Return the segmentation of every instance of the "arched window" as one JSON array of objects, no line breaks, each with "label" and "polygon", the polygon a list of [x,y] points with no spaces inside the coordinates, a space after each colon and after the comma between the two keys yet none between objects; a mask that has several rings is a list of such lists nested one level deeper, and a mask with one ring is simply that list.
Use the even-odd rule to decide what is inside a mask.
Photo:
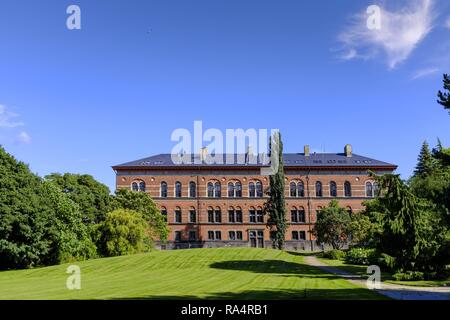
[{"label": "arched window", "polygon": [[160,187],[160,195],[162,198],[166,198],[167,196],[167,183],[165,182],[161,182]]},{"label": "arched window", "polygon": [[139,191],[139,187],[137,182],[133,182],[132,185],[132,191],[136,191],[135,192]]},{"label": "arched window", "polygon": [[207,185],[207,197],[212,198],[214,197],[214,186],[212,182],[209,182]]},{"label": "arched window", "polygon": [[293,207],[291,210],[291,223],[298,223],[298,211],[296,207]]},{"label": "arched window", "polygon": [[317,181],[315,186],[316,188],[316,197],[322,197],[323,195],[322,187],[322,183],[319,181]]},{"label": "arched window", "polygon": [[297,195],[297,186],[295,182],[291,182],[290,185],[290,197],[296,197]]},{"label": "arched window", "polygon": [[221,196],[221,186],[220,182],[216,182],[214,186],[215,195],[214,195],[216,198],[220,198]]},{"label": "arched window", "polygon": [[344,184],[344,196],[347,197],[351,197],[352,195],[351,186],[350,182],[346,181]]},{"label": "arched window", "polygon": [[182,212],[180,207],[176,207],[175,210],[175,223],[182,223]]},{"label": "arched window", "polygon": [[261,182],[259,181],[257,181],[256,184],[256,197],[261,198],[263,197],[263,187]]},{"label": "arched window", "polygon": [[304,185],[302,181],[300,181],[297,185],[297,196],[299,197],[303,197],[305,196],[304,191]]},{"label": "arched window", "polygon": [[229,182],[228,185],[228,197],[233,198],[235,195],[235,187],[233,183],[231,182]]},{"label": "arched window", "polygon": [[181,198],[182,196],[182,186],[181,182],[177,181],[175,185],[175,197],[177,198]]},{"label": "arched window", "polygon": [[376,181],[373,185],[373,188],[374,196],[377,197],[380,195],[380,190],[379,186],[377,182]]},{"label": "arched window", "polygon": [[167,211],[166,207],[162,207],[160,211],[162,216],[163,216],[165,221],[167,222]]},{"label": "arched window", "polygon": [[337,187],[336,182],[332,181],[330,183],[330,196],[333,197],[337,197]]},{"label": "arched window", "polygon": [[196,196],[196,183],[192,181],[189,184],[189,195],[191,198],[195,198]]},{"label": "arched window", "polygon": [[254,197],[256,196],[256,192],[255,185],[253,182],[250,182],[249,185],[249,197],[253,198]]},{"label": "arched window", "polygon": [[353,212],[352,208],[351,208],[349,205],[346,209],[350,216],[352,216]]},{"label": "arched window", "polygon": [[367,182],[366,183],[366,197],[368,197],[372,198],[374,196],[373,187],[372,183],[369,181]]},{"label": "arched window", "polygon": [[240,182],[238,182],[240,181],[236,182],[235,187],[235,196],[239,198],[242,197],[242,186]]}]

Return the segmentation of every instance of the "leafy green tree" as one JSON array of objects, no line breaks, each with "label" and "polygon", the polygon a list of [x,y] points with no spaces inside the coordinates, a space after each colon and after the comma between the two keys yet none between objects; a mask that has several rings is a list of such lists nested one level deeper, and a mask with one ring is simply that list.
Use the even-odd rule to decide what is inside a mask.
[{"label": "leafy green tree", "polygon": [[98,223],[104,220],[109,209],[110,191],[107,186],[97,181],[91,175],[85,175],[65,173],[64,176],[58,173],[54,173],[45,177],[49,181],[55,183],[63,192],[67,194],[69,198],[79,205],[83,221],[88,224],[93,224]]},{"label": "leafy green tree", "polygon": [[151,241],[148,235],[148,225],[141,213],[135,211],[124,209],[119,209],[112,212],[108,213],[106,219],[98,225],[98,247],[102,255],[107,256],[115,256],[133,254],[143,252],[149,250],[151,246]]},{"label": "leafy green tree", "polygon": [[363,213],[358,213],[360,214],[355,214],[351,216],[350,222],[347,229],[348,234],[351,235],[351,242],[357,244],[364,246],[371,246],[373,243],[372,238],[373,240],[373,235],[376,230],[376,225],[372,222],[368,216]]},{"label": "leafy green tree", "polygon": [[431,153],[428,143],[425,141],[422,146],[420,153],[418,157],[418,162],[415,169],[414,174],[415,176],[424,175],[431,175],[434,170],[436,166],[436,162]]},{"label": "leafy green tree", "polygon": [[94,254],[95,248],[86,235],[86,230],[80,219],[78,207],[55,187],[49,183],[44,183],[37,175],[33,174],[25,164],[17,160],[0,147],[0,269],[26,268],[57,263],[75,259],[82,259],[90,257]]},{"label": "leafy green tree", "polygon": [[438,103],[442,105],[446,109],[450,109],[450,77],[446,74],[444,74],[443,78],[443,84],[444,92],[439,91],[438,94]]},{"label": "leafy green tree", "polygon": [[341,249],[348,241],[350,231],[349,226],[350,228],[351,218],[349,212],[344,208],[340,207],[337,200],[332,200],[329,205],[321,210],[317,215],[317,220],[312,232],[317,238],[317,242],[331,245],[335,249]]},{"label": "leafy green tree", "polygon": [[154,240],[158,239],[165,243],[169,232],[166,219],[161,213],[154,202],[149,195],[143,192],[135,192],[125,189],[120,189],[116,191],[116,195],[112,197],[110,205],[111,210],[124,209],[132,210],[141,213],[144,219],[148,222],[149,226],[150,237]]},{"label": "leafy green tree", "polygon": [[268,223],[268,227],[271,228],[273,237],[273,245],[280,250],[284,248],[285,236],[287,227],[285,203],[284,190],[285,192],[285,179],[283,161],[283,144],[281,139],[281,135],[279,132],[275,134],[273,141],[279,147],[275,149],[271,138],[270,149],[270,153],[278,151],[278,170],[275,174],[270,176],[270,187],[268,192],[269,198],[265,205],[264,211],[269,215]]},{"label": "leafy green tree", "polygon": [[408,186],[396,174],[386,174],[381,176],[374,176],[382,191],[381,196],[375,200],[379,204],[372,207],[378,210],[376,214],[381,225],[377,243],[379,251],[387,254],[395,258],[397,270],[442,271],[445,266],[444,258],[440,259],[435,258],[446,256],[443,252],[446,234],[446,228],[436,210],[436,206],[424,199],[416,197]]}]

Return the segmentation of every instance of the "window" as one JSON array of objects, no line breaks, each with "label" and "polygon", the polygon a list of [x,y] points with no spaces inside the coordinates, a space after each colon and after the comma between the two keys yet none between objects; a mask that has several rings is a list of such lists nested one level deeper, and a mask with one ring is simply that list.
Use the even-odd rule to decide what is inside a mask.
[{"label": "window", "polygon": [[189,241],[196,241],[197,237],[197,235],[196,231],[189,231]]},{"label": "window", "polygon": [[167,196],[167,183],[165,182],[161,182],[160,189],[160,195],[162,198],[166,198]]},{"label": "window", "polygon": [[208,222],[210,223],[214,223],[214,212],[213,208],[208,208]]},{"label": "window", "polygon": [[305,211],[302,207],[299,209],[298,209],[294,207],[291,211],[291,223],[305,223]]},{"label": "window", "polygon": [[175,231],[175,241],[181,241],[181,231]]},{"label": "window", "polygon": [[300,181],[297,185],[297,197],[304,197],[304,186],[303,182]]},{"label": "window", "polygon": [[215,240],[221,240],[221,231],[215,231]]},{"label": "window", "polygon": [[161,213],[164,218],[164,219],[167,223],[167,210],[164,206],[162,209],[161,207]]},{"label": "window", "polygon": [[256,223],[256,210],[254,208],[250,208],[249,212],[250,222],[251,223]]},{"label": "window", "polygon": [[346,181],[344,184],[344,196],[347,197],[351,197],[352,195],[351,186],[350,182]]},{"label": "window", "polygon": [[346,209],[350,216],[352,216],[353,212],[352,208],[351,208],[349,205]]},{"label": "window", "polygon": [[292,231],[292,240],[299,240],[299,236],[298,231]]},{"label": "window", "polygon": [[189,197],[194,198],[196,197],[196,183],[191,181],[189,184]]},{"label": "window", "polygon": [[182,223],[182,212],[180,208],[176,208],[175,213],[175,223]]},{"label": "window", "polygon": [[242,231],[236,231],[236,240],[243,240],[243,236]]},{"label": "window", "polygon": [[229,231],[229,240],[236,240],[236,232],[234,231]]},{"label": "window", "polygon": [[256,192],[255,185],[252,181],[250,184],[249,182],[249,196],[250,198],[254,198],[256,196]]},{"label": "window", "polygon": [[330,183],[330,197],[337,197],[337,187],[336,182],[332,181]]},{"label": "window", "polygon": [[214,197],[214,187],[212,182],[209,182],[207,185],[207,197],[212,198]]},{"label": "window", "polygon": [[234,223],[236,222],[235,217],[235,212],[233,208],[230,208],[228,211],[228,222],[230,223]]},{"label": "window", "polygon": [[293,182],[290,183],[290,196],[293,197],[304,197],[304,185],[301,181],[297,183],[293,181]]},{"label": "window", "polygon": [[195,209],[191,208],[189,212],[189,219],[190,223],[196,223],[197,219],[195,218],[197,218],[196,211]]},{"label": "window", "polygon": [[300,223],[304,223],[306,222],[305,215],[306,217],[305,213],[305,210],[302,208],[300,208],[298,212],[298,222]]},{"label": "window", "polygon": [[181,198],[182,196],[182,186],[181,182],[179,182],[177,181],[175,185],[175,197],[177,198]]},{"label": "window", "polygon": [[295,182],[291,182],[290,185],[290,197],[297,197],[297,186]]},{"label": "window", "polygon": [[222,219],[221,211],[220,208],[217,208],[215,211],[215,223],[221,223]]},{"label": "window", "polygon": [[263,223],[264,221],[264,215],[262,209],[258,209],[257,212],[257,222],[259,223]]},{"label": "window", "polygon": [[366,182],[366,197],[368,197],[372,198],[374,196],[373,187],[373,186],[371,182]]},{"label": "window", "polygon": [[256,197],[261,198],[263,197],[263,188],[262,183],[258,181],[257,183],[256,181]]},{"label": "window", "polygon": [[236,218],[236,222],[238,223],[242,223],[243,222],[243,218],[242,211],[240,208],[237,208],[235,214]]},{"label": "window", "polygon": [[207,197],[212,198],[220,198],[221,196],[221,186],[220,182],[215,182],[213,185],[213,182],[209,182],[207,185]]},{"label": "window", "polygon": [[322,187],[322,183],[319,181],[317,181],[315,186],[316,188],[316,197],[321,197],[323,196]]},{"label": "window", "polygon": [[133,182],[131,187],[132,191],[137,192],[145,192],[146,188],[146,185],[144,181],[139,181],[141,182]]},{"label": "window", "polygon": [[215,239],[214,236],[214,231],[208,231],[208,240],[214,240]]},{"label": "window", "polygon": [[375,182],[373,185],[373,190],[375,198],[376,197],[378,197],[380,193],[380,191],[378,183]]},{"label": "window", "polygon": [[139,191],[139,187],[137,182],[133,182],[132,185],[132,191],[136,192]]},{"label": "window", "polygon": [[235,196],[239,198],[243,197],[242,196],[242,186],[240,182],[236,182],[235,187]]},{"label": "window", "polygon": [[304,231],[299,231],[299,239],[302,240],[306,240],[306,232]]},{"label": "window", "polygon": [[235,195],[235,187],[233,183],[231,182],[229,183],[228,184],[228,197],[233,198]]},{"label": "window", "polygon": [[221,184],[218,182],[216,182],[214,186],[215,196],[216,198],[220,198],[221,196]]}]

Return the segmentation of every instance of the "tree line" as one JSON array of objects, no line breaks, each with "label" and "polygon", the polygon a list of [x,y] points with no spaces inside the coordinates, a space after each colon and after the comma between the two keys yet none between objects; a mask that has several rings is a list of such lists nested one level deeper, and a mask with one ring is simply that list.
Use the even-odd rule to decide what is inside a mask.
[{"label": "tree line", "polygon": [[144,193],[132,192],[128,190],[119,190],[112,196],[108,187],[97,181],[90,175],[68,174],[52,174],[42,178],[31,172],[27,165],[17,160],[0,147],[0,269],[16,269],[50,265],[79,260],[144,252],[151,249],[155,239],[167,240],[168,231],[167,223],[152,199]]}]

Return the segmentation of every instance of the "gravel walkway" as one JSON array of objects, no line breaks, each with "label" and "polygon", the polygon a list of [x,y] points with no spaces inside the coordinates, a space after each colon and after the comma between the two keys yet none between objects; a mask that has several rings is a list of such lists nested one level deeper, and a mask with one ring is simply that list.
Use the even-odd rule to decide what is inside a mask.
[{"label": "gravel walkway", "polygon": [[[421,287],[398,285],[385,283],[381,283],[381,289],[374,289],[379,293],[396,300],[450,300],[450,288],[446,287]],[[337,275],[359,286],[367,287],[365,279],[358,275],[354,275],[341,270],[335,267],[329,266],[325,264],[313,256],[306,256],[304,259],[305,263],[311,266],[317,267],[329,273]]]}]

